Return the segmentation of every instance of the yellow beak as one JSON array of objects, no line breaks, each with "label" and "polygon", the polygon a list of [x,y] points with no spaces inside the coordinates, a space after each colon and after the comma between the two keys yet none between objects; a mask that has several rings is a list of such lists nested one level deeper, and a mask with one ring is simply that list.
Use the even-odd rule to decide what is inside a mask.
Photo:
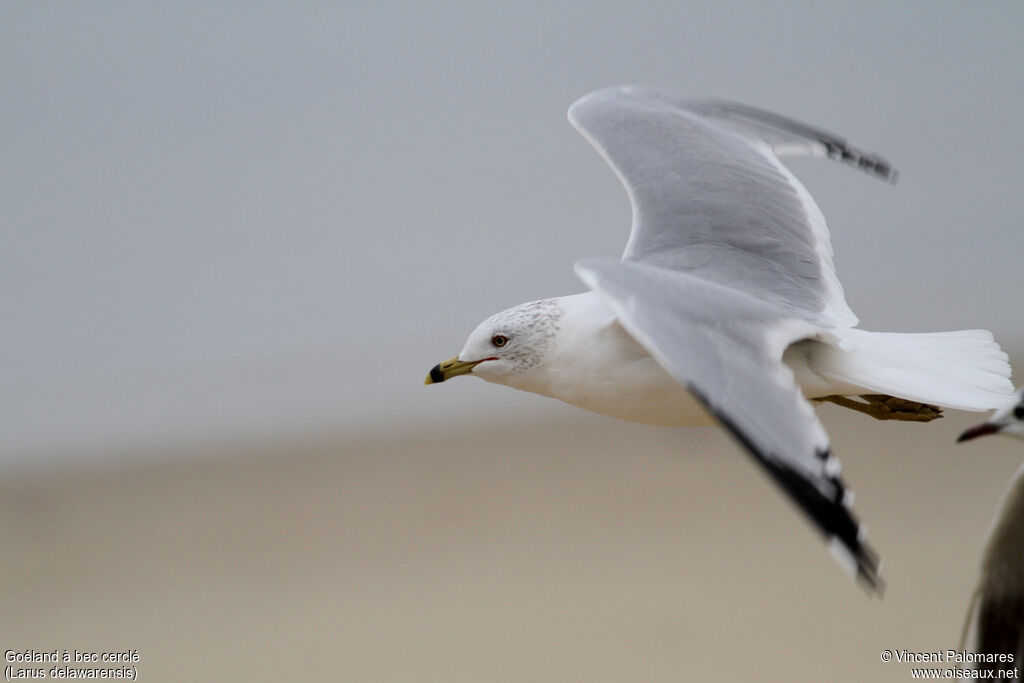
[{"label": "yellow beak", "polygon": [[453,377],[470,373],[474,367],[482,361],[462,361],[455,357],[440,363],[432,368],[426,378],[424,384],[426,385],[443,382]]}]

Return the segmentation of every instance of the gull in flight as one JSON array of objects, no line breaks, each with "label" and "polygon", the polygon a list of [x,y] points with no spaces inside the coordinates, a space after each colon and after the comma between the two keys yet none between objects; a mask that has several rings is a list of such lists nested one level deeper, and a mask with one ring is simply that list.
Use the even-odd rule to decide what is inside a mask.
[{"label": "gull in flight", "polygon": [[897,173],[884,159],[857,150],[835,135],[759,109],[723,101],[683,98],[657,88],[626,86],[597,90],[571,106],[568,119],[599,152],[624,185],[633,209],[632,230],[621,259],[599,258],[577,261],[574,270],[591,291],[523,304],[489,317],[472,332],[459,355],[430,369],[427,385],[465,374],[554,398],[605,415],[662,426],[719,422],[813,522],[842,566],[872,592],[881,591],[878,556],[865,542],[826,433],[808,399],[827,400],[881,419],[929,420],[939,416],[942,407],[981,411],[1001,405],[1012,391],[1006,357],[985,330],[924,334],[879,333],[859,330],[836,276],[824,217],[806,189],[778,159],[786,155],[828,157],[890,183]]},{"label": "gull in flight", "polygon": [[[966,642],[967,628],[975,611],[977,615],[974,628],[976,634],[974,650],[979,653],[1013,655],[1013,661],[1007,668],[1017,667],[1019,673],[1024,655],[1024,465],[1013,476],[992,524],[983,553],[980,578],[973,597],[961,641]],[[1024,440],[1024,386],[1017,391],[1012,401],[996,411],[988,421],[967,430],[957,439],[961,442],[991,434],[1002,434]]]}]

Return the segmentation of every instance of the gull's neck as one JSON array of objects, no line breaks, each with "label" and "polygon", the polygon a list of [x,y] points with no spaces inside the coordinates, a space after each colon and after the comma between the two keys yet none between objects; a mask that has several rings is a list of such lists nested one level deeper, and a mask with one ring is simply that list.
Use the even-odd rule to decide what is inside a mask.
[{"label": "gull's neck", "polygon": [[551,299],[560,310],[555,337],[540,363],[529,371],[518,374],[510,384],[520,389],[556,398],[584,408],[595,384],[603,383],[625,361],[638,357],[649,357],[646,351],[629,336],[618,323],[614,312],[595,291]]},{"label": "gull's neck", "polygon": [[644,348],[630,336],[617,321],[615,313],[596,292],[591,292],[554,299],[560,310],[556,333],[548,350],[535,366],[501,380],[512,387],[555,398],[587,410],[627,420],[657,424],[704,424],[710,419],[683,386],[670,377]]},{"label": "gull's neck", "polygon": [[556,327],[556,332],[543,356],[537,364],[527,369],[497,380],[518,389],[567,400],[564,395],[567,391],[572,392],[572,386],[581,363],[591,365],[603,359],[591,356],[596,341],[605,337],[608,327],[617,326],[614,313],[596,292],[590,291],[584,293],[554,298],[546,301],[555,304],[558,314],[553,323]]}]

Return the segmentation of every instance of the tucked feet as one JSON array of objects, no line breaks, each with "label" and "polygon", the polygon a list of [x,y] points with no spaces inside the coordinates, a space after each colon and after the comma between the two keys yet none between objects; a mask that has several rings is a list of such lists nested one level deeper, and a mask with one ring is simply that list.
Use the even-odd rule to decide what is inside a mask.
[{"label": "tucked feet", "polygon": [[928,422],[942,417],[942,410],[939,406],[915,402],[883,394],[866,394],[853,398],[837,395],[822,397],[816,400],[825,401],[866,414],[878,420],[894,420],[924,422]]}]

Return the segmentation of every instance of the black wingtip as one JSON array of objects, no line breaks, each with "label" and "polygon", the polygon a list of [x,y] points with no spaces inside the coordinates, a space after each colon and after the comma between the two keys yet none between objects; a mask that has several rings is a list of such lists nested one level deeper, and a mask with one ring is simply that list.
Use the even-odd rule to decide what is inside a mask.
[{"label": "black wingtip", "polygon": [[768,111],[737,103],[715,100],[715,107],[720,111],[733,116],[737,116],[790,133],[810,141],[816,141],[824,147],[827,157],[858,169],[884,181],[895,184],[899,176],[898,171],[890,163],[880,156],[859,150],[847,143],[844,138],[816,127]]},{"label": "black wingtip", "polygon": [[895,185],[900,173],[886,160],[876,155],[863,152],[851,146],[843,139],[832,137],[820,137],[819,141],[825,146],[827,157],[856,168],[877,178]]},{"label": "black wingtip", "polygon": [[869,597],[880,599],[884,598],[886,587],[885,581],[878,575],[871,576],[858,572],[857,577],[857,582]]},{"label": "black wingtip", "polygon": [[879,555],[869,546],[858,541],[855,548],[846,548],[854,555],[856,563],[856,571],[855,575],[857,582],[869,596],[880,598],[884,596],[886,585],[880,574],[881,568],[881,561]]},{"label": "black wingtip", "polygon": [[719,421],[765,471],[780,485],[790,498],[825,538],[833,556],[843,568],[849,572],[869,595],[881,597],[884,592],[884,583],[880,576],[880,557],[863,539],[862,526],[850,510],[852,498],[838,472],[838,462],[827,448],[815,453],[824,468],[824,482],[828,485],[825,491],[804,474],[788,466],[780,458],[762,451],[731,418],[711,404],[706,395],[692,383],[686,387]]}]

